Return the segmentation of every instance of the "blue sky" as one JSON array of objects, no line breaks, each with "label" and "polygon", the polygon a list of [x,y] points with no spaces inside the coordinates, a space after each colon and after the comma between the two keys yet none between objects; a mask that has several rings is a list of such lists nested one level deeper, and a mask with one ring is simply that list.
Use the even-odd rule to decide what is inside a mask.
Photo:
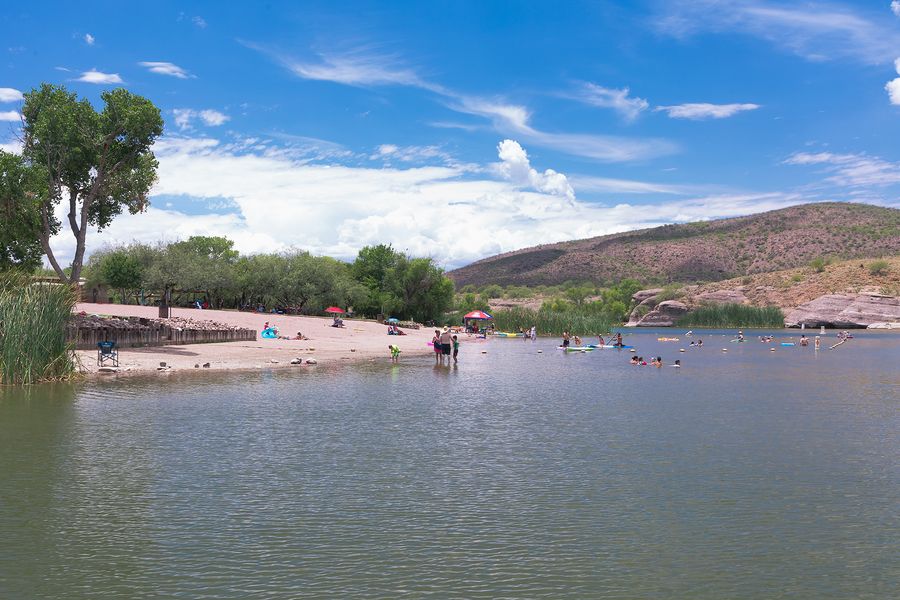
[{"label": "blue sky", "polygon": [[[93,246],[132,241],[173,240],[195,234],[229,235],[245,253],[300,248],[349,259],[364,244],[384,242],[454,267],[487,255],[527,246],[679,221],[727,217],[812,201],[849,200],[900,206],[900,1],[812,2],[649,0],[645,2],[385,2],[147,3],[123,8],[122,3],[22,3],[8,8],[0,19],[4,31],[0,77],[0,144],[14,151],[19,94],[46,81],[62,84],[96,102],[102,90],[120,85],[152,99],[163,111],[167,132],[155,148],[161,165],[150,211],[123,218],[93,239]],[[72,251],[70,239],[62,235],[54,244],[62,254]]]}]

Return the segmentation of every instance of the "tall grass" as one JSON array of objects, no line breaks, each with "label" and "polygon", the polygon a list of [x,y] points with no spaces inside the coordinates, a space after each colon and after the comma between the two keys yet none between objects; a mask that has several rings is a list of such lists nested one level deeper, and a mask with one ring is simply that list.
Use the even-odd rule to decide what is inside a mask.
[{"label": "tall grass", "polygon": [[704,306],[686,314],[678,320],[678,325],[688,327],[733,327],[780,328],[784,327],[784,315],[781,309],[777,307],[757,307],[738,304],[720,304]]},{"label": "tall grass", "polygon": [[518,307],[491,311],[497,331],[517,332],[521,329],[528,330],[534,325],[539,335],[560,335],[565,331],[583,336],[594,335],[609,332],[612,327],[619,324],[612,321],[609,317],[575,309],[563,311],[547,310],[536,310]]},{"label": "tall grass", "polygon": [[33,283],[29,276],[17,273],[0,273],[0,384],[28,384],[44,381],[64,379],[72,375],[75,370],[73,347],[66,342],[66,326],[76,299],[75,291],[69,286],[59,284]]}]

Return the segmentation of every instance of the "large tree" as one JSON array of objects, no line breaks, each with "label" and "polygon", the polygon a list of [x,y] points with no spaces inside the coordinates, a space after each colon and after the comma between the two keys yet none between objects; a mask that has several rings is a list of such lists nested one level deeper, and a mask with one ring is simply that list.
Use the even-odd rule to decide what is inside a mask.
[{"label": "large tree", "polygon": [[33,169],[28,166],[22,157],[0,150],[0,270],[16,267],[30,270],[39,266],[42,251],[39,239],[41,222],[39,209],[40,199],[46,196],[46,180],[40,169]]},{"label": "large tree", "polygon": [[[121,88],[101,93],[105,108],[99,112],[85,99],[81,100],[61,86],[45,84],[25,95],[22,112],[24,123],[23,157],[33,167],[43,169],[47,191],[39,206],[40,224],[39,241],[51,265],[62,281],[77,282],[82,272],[88,228],[92,226],[101,231],[126,209],[134,215],[147,206],[147,196],[156,178],[157,162],[151,150],[152,144],[163,131],[163,123],[159,109],[149,100]],[[55,216],[55,208],[61,201],[67,206],[66,219],[76,242],[70,275],[66,275],[53,253],[49,242],[62,225]]]}]

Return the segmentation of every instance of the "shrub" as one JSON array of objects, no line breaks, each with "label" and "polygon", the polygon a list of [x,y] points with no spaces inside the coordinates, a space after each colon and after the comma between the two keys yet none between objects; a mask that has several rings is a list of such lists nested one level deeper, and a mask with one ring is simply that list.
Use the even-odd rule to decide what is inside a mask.
[{"label": "shrub", "polygon": [[757,307],[739,304],[719,304],[704,306],[688,313],[678,320],[678,326],[695,327],[755,327],[759,328],[770,327],[780,328],[784,326],[784,315],[779,307]]},{"label": "shrub", "polygon": [[890,265],[887,261],[883,260],[877,260],[869,264],[868,268],[870,275],[876,276],[886,274],[889,270]]}]

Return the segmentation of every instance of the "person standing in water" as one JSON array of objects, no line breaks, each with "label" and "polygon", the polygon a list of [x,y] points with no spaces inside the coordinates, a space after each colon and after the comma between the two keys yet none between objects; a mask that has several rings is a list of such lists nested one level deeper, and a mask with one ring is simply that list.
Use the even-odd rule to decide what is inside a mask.
[{"label": "person standing in water", "polygon": [[453,362],[456,363],[458,362],[459,342],[457,335],[452,335],[452,350]]},{"label": "person standing in water", "polygon": [[435,364],[438,364],[441,358],[441,354],[442,350],[440,338],[440,331],[435,329],[434,334],[432,341],[433,349],[435,360]]},{"label": "person standing in water", "polygon": [[441,358],[441,365],[444,361],[444,357],[446,357],[447,364],[449,365],[453,342],[451,333],[446,325],[440,335],[440,339],[442,351]]},{"label": "person standing in water", "polygon": [[564,331],[562,337],[562,347],[564,348],[568,348],[570,343],[570,336],[568,332],[569,331]]},{"label": "person standing in water", "polygon": [[530,336],[532,341],[536,341],[537,334],[536,331],[536,326],[532,325],[530,332]]}]

